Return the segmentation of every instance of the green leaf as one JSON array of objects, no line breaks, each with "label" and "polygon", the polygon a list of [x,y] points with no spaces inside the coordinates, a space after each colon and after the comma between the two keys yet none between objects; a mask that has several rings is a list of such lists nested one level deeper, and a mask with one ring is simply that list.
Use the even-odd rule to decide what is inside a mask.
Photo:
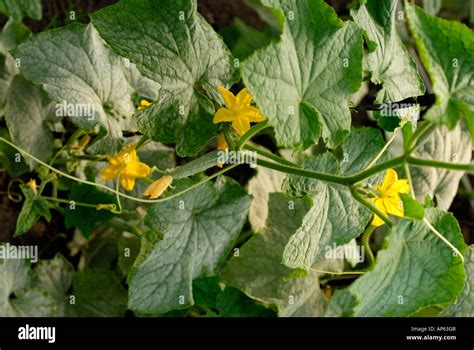
[{"label": "green leaf", "polygon": [[460,118],[464,116],[472,136],[474,136],[474,81],[472,77],[474,73],[474,35],[468,27],[458,22],[452,22],[426,14],[422,9],[407,3],[406,10],[410,28],[415,37],[416,44],[422,61],[430,76],[433,86],[433,90],[436,95],[436,104],[426,113],[426,119],[443,123],[451,129],[455,126]]},{"label": "green leaf", "polygon": [[[360,235],[364,230],[370,219],[371,213],[352,197],[349,189],[345,186],[328,183],[308,178],[290,175],[285,181],[284,186],[285,191],[295,196],[310,194],[314,204],[304,218],[301,226],[290,239],[285,249],[283,260],[284,264],[290,267],[306,269],[323,256],[325,249],[334,245],[344,245]],[[304,168],[319,172],[340,175],[350,175],[358,172],[367,166],[380,152],[385,144],[379,130],[368,128],[362,128],[353,130],[342,146],[343,157],[340,163],[329,153],[308,158],[305,162]],[[372,183],[381,179],[378,175],[368,180]],[[384,154],[379,161],[387,159],[388,155]]]},{"label": "green leaf", "polygon": [[271,317],[276,315],[273,311],[262,306],[258,305],[239,290],[231,287],[227,287],[222,294],[217,297],[217,307],[219,310],[219,316],[224,317]]},{"label": "green leaf", "polygon": [[246,219],[251,199],[239,185],[231,181],[220,178],[215,185],[207,182],[177,198],[150,206],[145,222],[149,227],[164,233],[164,239],[157,244],[155,248],[145,261],[132,272],[130,279],[130,299],[129,306],[132,310],[144,314],[159,314],[175,309],[181,309],[193,305],[192,280],[199,277],[213,275],[232,247],[240,232]]},{"label": "green leaf", "polygon": [[66,228],[76,227],[80,229],[85,238],[89,237],[90,233],[97,222],[106,221],[114,217],[114,214],[107,210],[98,210],[95,208],[86,207],[78,205],[72,202],[85,202],[88,204],[115,204],[116,200],[112,195],[100,191],[93,187],[86,185],[74,183],[68,196],[70,203],[64,208],[64,215]]},{"label": "green leaf", "polygon": [[10,19],[4,26],[0,35],[0,111],[3,116],[4,110],[4,105],[6,101],[7,92],[13,78],[17,75],[19,71],[14,60],[9,51],[14,48],[31,34],[28,28],[22,24]]},{"label": "green leaf", "polygon": [[321,135],[330,148],[334,148],[342,142],[349,132],[351,124],[351,114],[348,105],[348,98],[359,89],[362,79],[362,58],[363,54],[362,37],[360,30],[354,23],[341,21],[332,8],[321,0],[312,1],[306,0],[291,1],[275,0],[267,0],[263,3],[274,8],[285,21],[280,42],[271,44],[266,48],[258,51],[242,63],[242,76],[245,83],[260,109],[275,128],[277,142],[280,146],[291,147],[301,145],[305,148],[316,143]]},{"label": "green leaf", "polygon": [[[365,169],[380,152],[386,144],[382,134],[378,129],[366,127],[361,128],[353,128],[349,135],[342,144],[343,156],[340,165],[341,173],[345,175],[353,175]],[[389,154],[385,151],[375,164],[385,161],[389,159]]]},{"label": "green leaf", "polygon": [[[435,130],[428,140],[414,152],[414,156],[425,159],[431,159],[449,162],[469,163],[472,157],[471,146],[471,137],[462,123],[460,123],[450,132],[446,127],[442,126]],[[437,206],[441,209],[448,210],[457,192],[457,189],[464,172],[445,169],[433,168],[410,166],[413,187],[418,200],[422,202],[427,195],[431,198],[436,200]]]},{"label": "green leaf", "polygon": [[28,185],[22,184],[20,187],[22,191],[25,198],[23,205],[18,218],[15,232],[14,237],[20,236],[25,233],[43,216],[48,222],[51,220],[51,214],[49,210],[48,202],[43,198],[34,192]]},{"label": "green leaf", "polygon": [[264,227],[268,216],[268,202],[270,193],[275,192],[280,192],[282,188],[282,183],[286,174],[262,167],[257,167],[257,174],[248,182],[248,192],[254,197],[249,212],[249,219],[253,232],[257,232]]},{"label": "green leaf", "polygon": [[351,317],[354,313],[354,309],[357,304],[357,300],[354,295],[350,292],[348,288],[336,290],[330,301],[327,306],[324,317]]},{"label": "green leaf", "polygon": [[217,88],[220,84],[227,87],[237,80],[238,72],[234,69],[232,56],[219,37],[210,26],[197,12],[196,0],[125,0],[99,11],[92,16],[93,22],[104,39],[119,55],[129,58],[137,67],[143,75],[159,83],[161,87],[159,99],[154,105],[141,111],[135,117],[139,130],[156,141],[177,143],[177,153],[181,156],[191,156],[201,150],[216,133],[217,126],[212,123],[214,108],[210,98],[218,101]]},{"label": "green leaf", "polygon": [[36,274],[39,286],[44,290],[48,292],[51,297],[56,301],[56,311],[55,316],[62,317],[69,316],[69,298],[67,294],[72,284],[75,271],[73,266],[59,253],[51,260],[41,260],[38,264],[34,271]]},{"label": "green leaf", "polygon": [[39,21],[42,17],[42,9],[41,0],[0,0],[0,11],[8,16],[10,16],[15,20],[19,22],[25,17],[28,17]]},{"label": "green leaf", "polygon": [[[53,121],[51,115],[53,105],[42,89],[29,83],[21,76],[17,76],[12,81],[8,92],[7,101],[7,111],[5,118],[13,143],[20,147],[41,160],[47,162],[51,157],[53,153],[54,139],[48,123]],[[24,159],[32,171],[38,165],[37,162],[27,157]]]},{"label": "green leaf", "polygon": [[80,317],[123,317],[127,307],[127,293],[117,277],[113,272],[105,270],[95,269],[91,269],[86,271],[78,273],[74,278],[73,285],[73,294],[75,297],[75,304],[71,305]]},{"label": "green leaf", "polygon": [[424,209],[423,205],[414,199],[409,195],[400,193],[400,197],[403,203],[404,211],[404,216],[407,217],[414,219],[419,220],[423,219],[424,215]]},{"label": "green leaf", "polygon": [[[26,78],[36,84],[42,86],[52,100],[56,101],[55,114],[63,117],[67,117],[79,127],[89,131],[98,131],[98,139],[90,150],[96,153],[113,153],[121,147],[123,142],[122,130],[134,130],[130,119],[134,111],[134,106],[132,102],[132,96],[134,89],[129,81],[131,72],[135,67],[112,53],[104,44],[92,25],[72,24],[62,28],[50,30],[36,35],[30,38],[13,51],[14,56],[21,60],[21,69]],[[76,64],[81,61],[85,64]]]},{"label": "green leaf", "polygon": [[[25,161],[25,158],[15,149],[4,142],[0,141],[0,162],[10,176],[14,178],[20,176],[30,170]],[[0,128],[0,136],[4,138],[9,141],[12,141],[6,129]]]},{"label": "green leaf", "polygon": [[464,256],[465,258],[465,266],[467,278],[462,291],[460,295],[455,302],[447,307],[441,314],[441,316],[452,317],[474,317],[474,295],[473,291],[474,285],[474,246],[471,245],[467,250]]},{"label": "green leaf", "polygon": [[[459,295],[463,287],[465,277],[464,268],[460,258],[435,234],[428,227],[424,221],[417,221],[401,220],[393,228],[392,232],[387,238],[387,248],[379,252],[375,269],[369,272],[358,279],[350,286],[350,292],[355,295],[359,303],[355,309],[355,316],[362,317],[368,316],[397,317],[408,316],[427,306],[451,302]],[[465,244],[458,224],[453,215],[434,208],[426,208],[425,213],[425,218],[448,240],[463,253],[465,249]]]},{"label": "green leaf", "polygon": [[416,65],[405,46],[398,35],[396,28],[396,20],[398,0],[366,0],[358,8],[351,11],[351,14],[357,24],[364,29],[369,50],[364,62],[364,70],[371,74],[371,81],[376,84],[381,85],[381,89],[377,94],[376,103],[397,102],[409,97],[413,97],[423,95],[425,90],[424,84],[418,73]]},{"label": "green leaf", "polygon": [[55,312],[55,305],[54,300],[50,297],[46,291],[37,288],[32,285],[32,272],[30,268],[30,264],[27,260],[21,259],[0,259],[0,314],[4,317],[44,317],[53,316]]},{"label": "green leaf", "polygon": [[196,305],[204,306],[215,309],[217,308],[217,302],[218,296],[222,294],[222,289],[219,283],[219,279],[216,277],[203,277],[193,280],[193,296]]},{"label": "green leaf", "polygon": [[289,278],[292,270],[282,264],[281,259],[285,246],[292,234],[297,230],[310,206],[307,199],[292,199],[287,197],[282,193],[271,193],[269,197],[266,229],[253,235],[247,243],[239,249],[238,256],[234,255],[223,272],[222,279],[224,283],[238,288],[250,297],[257,300],[267,306],[276,306],[279,316],[322,316],[325,304],[324,295],[320,289],[317,272],[310,272],[302,277]]}]

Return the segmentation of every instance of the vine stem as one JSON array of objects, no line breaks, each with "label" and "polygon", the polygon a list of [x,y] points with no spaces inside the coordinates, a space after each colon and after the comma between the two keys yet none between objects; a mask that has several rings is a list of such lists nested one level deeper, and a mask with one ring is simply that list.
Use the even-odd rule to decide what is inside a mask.
[{"label": "vine stem", "polygon": [[236,148],[237,151],[241,150],[249,140],[259,132],[264,129],[268,127],[269,127],[268,120],[269,119],[265,119],[265,120],[259,123],[254,126],[241,137],[237,143]]},{"label": "vine stem", "polygon": [[260,155],[275,161],[281,164],[292,167],[299,168],[300,168],[300,166],[294,163],[274,154],[270,152],[268,152],[258,147],[253,146],[248,144],[247,143],[244,147],[245,150],[249,150],[250,151],[255,152]]},{"label": "vine stem", "polygon": [[433,167],[446,169],[471,172],[474,171],[474,163],[458,163],[446,162],[434,160],[424,159],[407,156],[406,161],[410,164],[420,166],[429,167]]},{"label": "vine stem", "polygon": [[355,188],[351,186],[350,189],[352,196],[358,201],[366,207],[383,220],[390,229],[393,225],[392,221],[374,205],[370,202],[358,192]]},{"label": "vine stem", "polygon": [[446,244],[460,257],[464,265],[464,258],[463,256],[457,248],[450,242],[425,218],[423,218],[423,220],[427,227],[434,233]]},{"label": "vine stem", "polygon": [[41,198],[43,198],[49,201],[52,201],[60,203],[69,204],[70,204],[72,200],[74,203],[74,205],[85,207],[93,208],[97,208],[97,205],[93,204],[89,204],[85,203],[77,202],[73,200],[62,199],[54,197],[45,196],[41,196]]},{"label": "vine stem", "polygon": [[392,136],[390,138],[385,144],[384,146],[374,159],[369,163],[366,168],[370,168],[377,163],[377,162],[383,155],[390,145],[392,144],[396,137],[399,129],[399,127],[397,127],[394,131]]},{"label": "vine stem", "polygon": [[416,200],[416,196],[414,190],[412,181],[411,174],[408,163],[406,161],[404,164],[404,168],[408,183],[409,184],[410,192],[411,197]]},{"label": "vine stem", "polygon": [[[164,202],[180,196],[181,195],[217,177],[241,164],[237,163],[236,164],[232,164],[223,169],[200,181],[181,191],[162,199],[143,199],[132,196],[119,192],[120,197],[129,199],[137,202],[150,204]],[[117,193],[115,189],[109,187],[101,184],[92,182],[87,180],[83,180],[59,170],[49,165],[7,140],[0,136],[0,140],[6,143],[28,157],[52,171],[64,177],[74,181],[88,185],[97,187],[113,193]]]},{"label": "vine stem", "polygon": [[372,235],[375,230],[375,226],[371,225],[369,225],[369,226],[365,231],[362,236],[361,240],[365,250],[366,254],[367,252],[367,257],[369,264],[369,268],[368,266],[367,270],[371,269],[374,265],[375,261],[374,255],[371,248],[370,247],[370,239]]}]

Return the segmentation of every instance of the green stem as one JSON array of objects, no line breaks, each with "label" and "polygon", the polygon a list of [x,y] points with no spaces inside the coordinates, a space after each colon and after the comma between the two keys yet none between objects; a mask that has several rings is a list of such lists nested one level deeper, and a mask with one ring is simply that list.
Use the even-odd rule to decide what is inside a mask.
[{"label": "green stem", "polygon": [[258,153],[260,155],[273,160],[281,164],[292,167],[296,168],[300,168],[300,166],[279,156],[272,153],[264,150],[258,147],[253,146],[248,144],[244,145],[244,149],[254,152]]},{"label": "green stem", "polygon": [[146,144],[149,140],[147,136],[142,136],[138,142],[135,147],[136,152],[137,151]]},{"label": "green stem", "polygon": [[352,185],[370,177],[383,171],[387,169],[397,167],[403,164],[405,160],[403,156],[395,158],[377,164],[370,168],[364,170],[358,173],[353,175],[346,178],[347,182]]},{"label": "green stem", "polygon": [[410,192],[411,197],[416,200],[416,194],[415,194],[412,181],[411,174],[408,163],[406,161],[404,164],[404,168],[408,183],[409,184]]},{"label": "green stem", "polygon": [[454,170],[463,171],[467,171],[469,172],[474,171],[474,163],[456,163],[440,161],[435,160],[423,159],[407,156],[406,161],[410,164],[425,167],[433,167]]},{"label": "green stem", "polygon": [[394,131],[393,134],[390,139],[386,142],[384,146],[374,159],[372,160],[366,168],[370,168],[377,163],[377,162],[383,155],[388,148],[393,142],[395,139],[397,135],[397,130],[398,132],[399,128],[398,126]]},{"label": "green stem", "polygon": [[258,158],[257,164],[264,167],[286,173],[306,177],[316,179],[323,181],[345,185],[349,185],[347,178],[335,175],[325,173],[321,173],[293,167],[288,166],[272,162],[266,161],[260,158]]},{"label": "green stem", "polygon": [[350,190],[353,197],[363,205],[366,207],[383,220],[390,229],[393,225],[392,221],[374,205],[370,202],[365,199],[354,187],[350,187]]},{"label": "green stem", "polygon": [[436,130],[437,126],[437,125],[431,122],[427,122],[420,124],[415,131],[408,141],[404,148],[405,154],[409,155],[410,154],[419,146],[419,141],[428,137],[432,133]]},{"label": "green stem", "polygon": [[268,119],[265,120],[259,123],[254,126],[241,137],[237,143],[236,148],[237,151],[241,150],[248,141],[259,132],[264,129],[268,127]]},{"label": "green stem", "polygon": [[[164,202],[177,197],[193,189],[234,168],[240,164],[232,164],[208,177],[200,181],[185,189],[170,196],[160,199],[143,199],[121,193],[119,192],[120,197],[129,199],[137,202],[150,204]],[[4,142],[30,158],[54,172],[64,177],[74,181],[106,190],[115,194],[116,190],[107,186],[89,181],[80,179],[76,177],[63,172],[47,164],[19,147],[13,143],[7,140],[0,136],[0,141]]]},{"label": "green stem", "polygon": [[371,225],[369,225],[362,236],[361,241],[364,247],[364,248],[369,265],[367,269],[368,270],[372,269],[374,265],[375,260],[374,255],[371,249],[370,244],[370,239],[375,229],[375,226]]},{"label": "green stem", "polygon": [[74,205],[85,207],[93,208],[97,208],[97,205],[78,202],[71,200],[62,199],[53,197],[45,196],[41,196],[41,198],[43,198],[49,201],[50,201],[67,204],[71,204],[71,201],[75,202],[74,203]]}]

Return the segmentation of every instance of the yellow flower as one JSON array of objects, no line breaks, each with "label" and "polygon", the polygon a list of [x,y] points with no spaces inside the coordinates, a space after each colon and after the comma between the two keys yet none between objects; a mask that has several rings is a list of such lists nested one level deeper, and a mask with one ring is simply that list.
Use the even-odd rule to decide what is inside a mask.
[{"label": "yellow flower", "polygon": [[[220,134],[217,139],[217,150],[220,151],[225,151],[228,149],[228,145],[226,141],[225,136],[222,134]],[[222,163],[219,163],[216,165],[220,168],[224,167]]]},{"label": "yellow flower", "polygon": [[161,196],[161,195],[171,184],[173,180],[174,179],[170,176],[163,176],[154,182],[145,190],[144,195],[150,197],[151,199],[155,199]]},{"label": "yellow flower", "polygon": [[143,100],[140,101],[140,106],[138,106],[138,110],[140,111],[152,105],[152,103],[148,102],[149,101],[143,99]]},{"label": "yellow flower", "polygon": [[88,134],[86,134],[79,140],[78,145],[69,145],[70,148],[74,150],[79,151],[83,149],[88,145],[91,140],[91,136]]},{"label": "yellow flower", "polygon": [[150,174],[151,170],[147,165],[139,161],[134,144],[129,145],[123,150],[114,156],[108,156],[107,158],[109,165],[101,172],[100,176],[105,180],[110,180],[121,177],[120,178],[122,186],[125,190],[130,191],[135,187],[135,178],[146,177]]},{"label": "yellow flower", "polygon": [[261,122],[266,119],[260,112],[258,108],[251,106],[252,100],[252,96],[247,92],[247,88],[242,90],[235,97],[231,92],[220,86],[218,89],[227,107],[221,107],[215,115],[213,121],[214,123],[227,122],[232,122],[232,126],[240,136],[244,135],[250,128],[250,122]]},{"label": "yellow flower", "polygon": [[34,179],[30,179],[28,183],[27,182],[27,186],[31,188],[36,194],[37,191],[37,187],[36,180]]},{"label": "yellow flower", "polygon": [[[403,217],[404,213],[402,202],[399,195],[401,193],[405,194],[409,193],[410,188],[409,187],[408,180],[404,179],[399,180],[396,172],[392,169],[388,169],[383,181],[380,185],[376,185],[375,188],[377,192],[376,198],[373,199],[374,204],[384,215],[391,214],[396,216]],[[380,226],[384,224],[384,221],[375,214],[371,225]]]}]

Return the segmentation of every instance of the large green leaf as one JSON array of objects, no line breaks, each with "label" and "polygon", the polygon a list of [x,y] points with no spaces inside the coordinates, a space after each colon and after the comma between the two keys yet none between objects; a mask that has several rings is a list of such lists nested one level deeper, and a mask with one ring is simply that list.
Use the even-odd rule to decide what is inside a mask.
[{"label": "large green leaf", "polygon": [[436,104],[427,112],[426,119],[440,122],[452,129],[463,115],[473,137],[474,133],[474,82],[472,78],[474,74],[474,35],[468,27],[461,23],[449,21],[429,15],[420,8],[413,5],[407,4],[406,9],[410,27],[414,35],[421,59],[430,76],[436,96]]},{"label": "large green leaf", "polygon": [[53,260],[41,260],[38,264],[34,271],[36,274],[39,286],[43,289],[48,292],[51,297],[56,301],[56,311],[55,316],[62,317],[69,315],[69,299],[67,294],[72,284],[74,273],[74,268],[62,255],[58,253]]},{"label": "large green leaf", "polygon": [[81,317],[123,317],[127,307],[127,292],[113,271],[98,269],[90,269],[75,275],[73,283],[73,293],[75,297],[75,304],[72,306],[74,311]]},{"label": "large green leaf", "polygon": [[450,305],[442,312],[441,316],[454,317],[474,317],[474,290],[473,292],[474,284],[474,246],[470,246],[467,251],[465,255],[465,266],[467,277],[463,290],[461,294],[454,303]]},{"label": "large green leaf", "polygon": [[78,127],[91,131],[98,132],[99,138],[92,150],[101,153],[113,152],[119,149],[123,143],[122,130],[132,130],[131,117],[134,112],[134,106],[132,102],[132,95],[135,90],[131,84],[131,70],[136,69],[133,65],[113,54],[104,44],[92,25],[73,24],[63,28],[50,30],[34,36],[29,39],[13,51],[14,57],[21,59],[21,69],[26,78],[34,83],[42,86],[52,100],[56,101],[55,111],[56,115],[69,117]]},{"label": "large green leaf", "polygon": [[73,184],[69,196],[70,204],[67,205],[64,210],[64,214],[65,224],[67,228],[76,227],[80,229],[85,238],[88,238],[93,228],[97,222],[106,221],[114,217],[114,214],[107,210],[98,210],[95,208],[85,207],[78,205],[71,205],[71,202],[78,202],[85,201],[89,204],[112,204],[116,203],[116,199],[112,195],[98,190],[94,187],[88,185],[78,184]]},{"label": "large green leaf", "polygon": [[49,296],[47,292],[32,286],[33,280],[32,278],[33,274],[30,268],[30,263],[26,260],[5,259],[0,261],[0,316],[5,317],[42,317],[53,316],[55,312],[55,301]]},{"label": "large green leaf", "polygon": [[29,29],[22,24],[14,21],[11,18],[4,26],[0,35],[0,112],[2,116],[4,112],[4,105],[6,101],[7,92],[11,82],[15,75],[17,75],[19,71],[14,60],[9,51],[17,46],[21,42],[25,40],[30,34]]},{"label": "large green leaf", "polygon": [[242,75],[245,83],[264,115],[268,117],[275,128],[278,145],[292,147],[300,145],[306,148],[317,142],[321,134],[329,147],[333,148],[342,142],[349,132],[351,124],[351,116],[347,99],[360,88],[362,77],[362,60],[363,52],[361,31],[354,23],[342,22],[331,7],[325,4],[323,0],[265,0],[264,4],[276,9],[280,17],[284,17],[283,33],[280,42],[271,44],[266,48],[259,51],[242,63]]},{"label": "large green leaf", "polygon": [[[461,259],[435,234],[428,227],[424,221],[415,221],[401,220],[393,228],[392,232],[387,239],[387,248],[379,251],[375,269],[362,276],[351,285],[350,292],[355,295],[359,302],[355,309],[355,316],[408,316],[427,306],[451,302],[459,295],[464,285],[465,273]],[[440,233],[463,253],[465,249],[465,244],[458,223],[452,215],[435,208],[426,208],[425,217]]]},{"label": "large green leaf", "polygon": [[[450,132],[447,127],[442,126],[438,128],[424,144],[418,148],[414,155],[420,158],[437,160],[449,162],[455,162],[467,163],[471,161],[472,153],[471,148],[471,138],[463,123],[460,123]],[[445,210],[449,209],[458,189],[459,182],[463,175],[463,171],[451,171],[447,169],[420,167],[410,166],[412,178],[413,187],[419,201],[423,201],[427,194],[430,198],[435,199],[438,207]]]},{"label": "large green leaf", "polygon": [[22,184],[20,187],[24,196],[24,202],[21,210],[17,220],[16,228],[14,236],[19,236],[25,233],[43,216],[48,222],[51,220],[51,214],[49,210],[48,202],[44,198],[40,196],[32,190],[28,185]]},{"label": "large green leaf", "polygon": [[263,231],[255,234],[251,238],[230,261],[223,272],[222,278],[224,283],[237,287],[249,296],[269,306],[275,306],[280,316],[321,316],[326,302],[320,289],[317,272],[310,272],[306,276],[289,279],[292,270],[282,264],[281,259],[285,246],[291,236],[300,226],[304,216],[310,207],[309,201],[305,199],[299,199],[293,200],[287,197],[282,193],[271,193],[269,197],[269,212],[266,227]]},{"label": "large green leaf", "polygon": [[377,94],[376,103],[401,101],[406,98],[423,95],[424,91],[424,85],[418,73],[415,63],[398,35],[396,28],[396,20],[398,0],[367,0],[365,1],[360,1],[358,8],[351,11],[351,14],[357,24],[363,28],[365,32],[369,50],[364,63],[364,69],[371,74],[371,81],[376,84],[382,85],[381,90]]},{"label": "large green leaf", "polygon": [[16,21],[21,21],[25,17],[29,17],[36,20],[40,20],[42,17],[42,11],[41,0],[0,0],[0,12],[12,17]]},{"label": "large green leaf", "polygon": [[[142,314],[157,314],[188,307],[194,303],[192,293],[192,280],[199,277],[213,275],[231,248],[239,234],[246,219],[251,199],[239,185],[231,181],[220,178],[215,185],[208,182],[181,196],[171,200],[153,205],[148,211],[146,223],[149,227],[164,233],[164,239],[158,243],[147,259],[132,272],[130,279],[130,308]],[[190,186],[187,180],[184,185]]]},{"label": "large green leaf", "polygon": [[[14,78],[9,89],[7,99],[7,112],[5,116],[8,129],[12,140],[15,144],[43,161],[48,161],[52,155],[54,139],[48,123],[53,121],[51,114],[53,105],[42,89],[29,83],[21,75]],[[39,164],[26,156],[25,160],[31,169],[33,169]]]},{"label": "large green leaf", "polygon": [[160,96],[154,105],[137,114],[135,118],[140,131],[157,141],[177,143],[177,153],[182,156],[194,155],[216,134],[216,126],[211,123],[214,108],[210,98],[217,99],[217,89],[219,85],[228,86],[237,79],[237,72],[234,68],[232,56],[219,37],[202,17],[198,14],[196,0],[126,0],[102,10],[92,16],[94,23],[101,35],[117,53],[130,59],[145,76],[161,84]]},{"label": "large green leaf", "polygon": [[[295,268],[306,268],[310,266],[316,261],[321,258],[326,249],[334,244],[338,246],[348,243],[362,233],[370,218],[370,212],[353,198],[348,188],[341,185],[331,184],[309,178],[291,175],[287,177],[284,186],[288,193],[298,196],[307,193],[311,195],[314,204],[304,218],[301,226],[290,239],[285,249],[283,261],[287,266]],[[348,175],[356,173],[368,165],[382,149],[385,144],[379,130],[368,128],[362,128],[353,130],[342,146],[343,157],[340,163],[329,153],[312,157],[306,160],[304,168],[319,172],[340,175]],[[378,177],[373,177],[370,182],[378,181]],[[385,153],[381,159],[387,159]]]}]

